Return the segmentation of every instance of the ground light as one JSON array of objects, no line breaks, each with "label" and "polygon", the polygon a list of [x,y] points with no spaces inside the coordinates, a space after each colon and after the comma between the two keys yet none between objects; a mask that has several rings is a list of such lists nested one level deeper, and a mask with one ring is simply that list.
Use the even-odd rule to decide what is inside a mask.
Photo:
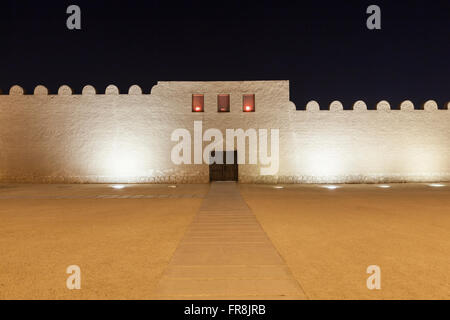
[{"label": "ground light", "polygon": [[437,183],[433,183],[428,185],[431,187],[443,187],[446,185]]},{"label": "ground light", "polygon": [[388,185],[378,185],[379,188],[389,188],[392,186]]},{"label": "ground light", "polygon": [[175,185],[170,185],[167,187],[172,188],[177,188],[177,186]]},{"label": "ground light", "polygon": [[113,187],[111,188],[118,189],[122,189],[126,186],[122,185],[114,185],[110,187]]},{"label": "ground light", "polygon": [[273,186],[273,188],[278,189],[282,189],[285,187],[281,186]]},{"label": "ground light", "polygon": [[334,185],[325,185],[327,186],[323,186],[323,188],[328,188],[326,189],[333,190],[341,187]]}]

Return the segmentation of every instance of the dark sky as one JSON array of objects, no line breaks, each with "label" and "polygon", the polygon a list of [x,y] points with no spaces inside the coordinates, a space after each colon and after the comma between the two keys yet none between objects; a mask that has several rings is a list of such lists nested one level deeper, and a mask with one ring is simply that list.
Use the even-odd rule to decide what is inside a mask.
[{"label": "dark sky", "polygon": [[[101,93],[108,84],[116,84],[122,93],[126,93],[130,85],[139,84],[146,94],[157,80],[269,80],[286,79],[291,81],[291,99],[300,108],[313,98],[326,108],[333,99],[341,100],[346,107],[363,98],[372,108],[377,101],[385,99],[395,106],[405,99],[411,99],[417,106],[428,99],[435,99],[441,107],[450,100],[450,1],[343,1],[274,1],[260,0],[256,2],[240,1],[111,1],[21,1],[1,1],[1,51],[0,88],[6,93],[13,84],[22,85],[29,94],[38,83],[47,86],[53,94],[61,84],[69,84],[77,94],[85,84],[93,84]],[[80,5],[82,13],[82,31],[71,31],[66,28],[66,7],[71,4]],[[382,29],[373,31],[366,29],[366,7],[374,3],[381,7]]]}]

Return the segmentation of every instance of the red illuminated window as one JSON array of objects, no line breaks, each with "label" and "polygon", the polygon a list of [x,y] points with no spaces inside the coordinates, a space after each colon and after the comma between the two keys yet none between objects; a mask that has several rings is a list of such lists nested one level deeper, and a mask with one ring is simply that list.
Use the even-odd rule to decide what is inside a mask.
[{"label": "red illuminated window", "polygon": [[255,110],[255,95],[253,94],[244,94],[243,97],[243,111],[246,112],[254,112]]},{"label": "red illuminated window", "polygon": [[218,97],[218,112],[230,112],[230,95],[228,94],[219,94]]},{"label": "red illuminated window", "polygon": [[192,97],[192,112],[203,112],[204,110],[204,95],[202,94],[193,94]]}]

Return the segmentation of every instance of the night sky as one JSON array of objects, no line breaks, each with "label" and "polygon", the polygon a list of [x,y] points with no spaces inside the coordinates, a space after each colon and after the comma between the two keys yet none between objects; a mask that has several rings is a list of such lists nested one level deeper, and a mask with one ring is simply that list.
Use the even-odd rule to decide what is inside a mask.
[{"label": "night sky", "polygon": [[[85,84],[94,85],[101,94],[107,85],[114,84],[125,94],[131,84],[139,84],[146,94],[158,80],[291,80],[291,99],[300,110],[310,100],[315,99],[326,109],[332,100],[341,100],[347,109],[355,100],[363,99],[372,109],[377,101],[385,99],[396,107],[405,99],[411,99],[417,107],[429,99],[435,99],[441,108],[450,98],[450,1],[302,1],[290,2],[261,0],[256,2],[240,1],[110,1],[2,1],[0,7],[1,52],[0,87],[5,94],[14,83],[23,86],[27,93],[32,93],[35,85],[44,84],[54,94],[62,83],[70,85],[78,95]],[[66,9],[71,3],[81,6],[82,30],[67,30],[66,25]],[[375,3],[381,7],[381,30],[367,30],[366,25],[366,7]]]}]

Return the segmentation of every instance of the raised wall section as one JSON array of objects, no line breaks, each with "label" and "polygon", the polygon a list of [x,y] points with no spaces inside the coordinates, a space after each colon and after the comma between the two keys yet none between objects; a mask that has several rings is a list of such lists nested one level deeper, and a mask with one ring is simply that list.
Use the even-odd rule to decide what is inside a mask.
[{"label": "raised wall section", "polygon": [[[403,102],[400,110],[392,110],[386,101],[379,102],[376,110],[368,110],[363,101],[357,101],[351,110],[345,110],[338,100],[330,104],[329,110],[320,110],[317,102],[311,101],[304,111],[296,111],[293,103],[289,101],[289,81],[235,81],[229,82],[160,82],[148,93],[143,94],[139,86],[131,86],[127,94],[120,94],[117,87],[109,86],[100,94],[91,86],[86,86],[80,94],[73,94],[69,86],[61,86],[56,95],[49,95],[45,86],[37,86],[32,95],[24,95],[20,86],[13,86],[8,94],[0,95],[0,182],[98,183],[135,182],[158,183],[200,183],[209,181],[208,164],[176,165],[170,159],[171,148],[177,143],[170,140],[173,129],[187,128],[193,137],[193,122],[202,119],[204,130],[215,127],[225,134],[225,129],[280,129],[280,165],[278,173],[272,176],[260,176],[261,165],[239,165],[239,180],[243,182],[288,183],[306,183],[438,181],[450,181],[450,111],[438,109],[434,101],[427,101],[421,110],[416,110],[410,101]],[[191,113],[191,95],[195,93],[205,94],[205,113]],[[231,113],[217,113],[217,95],[221,93],[229,93],[231,98]],[[256,112],[242,113],[242,94],[254,93],[256,97]]]},{"label": "raised wall section", "polygon": [[[57,95],[48,95],[45,87],[38,85],[33,95],[25,95],[19,86],[12,87],[8,95],[0,95],[0,180],[12,182],[100,183],[104,182],[197,183],[210,181],[208,164],[175,165],[170,158],[171,150],[176,143],[171,141],[171,133],[178,128],[189,129],[193,138],[193,125],[195,120],[202,120],[204,129],[217,128],[225,132],[225,128],[243,128],[248,127],[279,128],[283,125],[278,118],[273,118],[273,110],[279,111],[282,119],[288,119],[288,109],[296,108],[289,101],[289,83],[285,81],[254,81],[250,82],[160,82],[152,88],[151,94],[143,94],[139,86],[132,86],[127,94],[119,94],[117,87],[110,85],[100,94],[91,86],[86,86],[80,95],[74,95],[68,86],[61,86]],[[217,113],[217,93],[229,93],[231,97],[231,113]],[[205,95],[205,113],[191,113],[191,96],[194,92]],[[242,94],[254,93],[256,97],[256,112],[242,114]],[[242,165],[239,171],[241,180],[248,181],[259,172],[257,165]],[[283,100],[286,106],[285,112],[280,109]]]}]

